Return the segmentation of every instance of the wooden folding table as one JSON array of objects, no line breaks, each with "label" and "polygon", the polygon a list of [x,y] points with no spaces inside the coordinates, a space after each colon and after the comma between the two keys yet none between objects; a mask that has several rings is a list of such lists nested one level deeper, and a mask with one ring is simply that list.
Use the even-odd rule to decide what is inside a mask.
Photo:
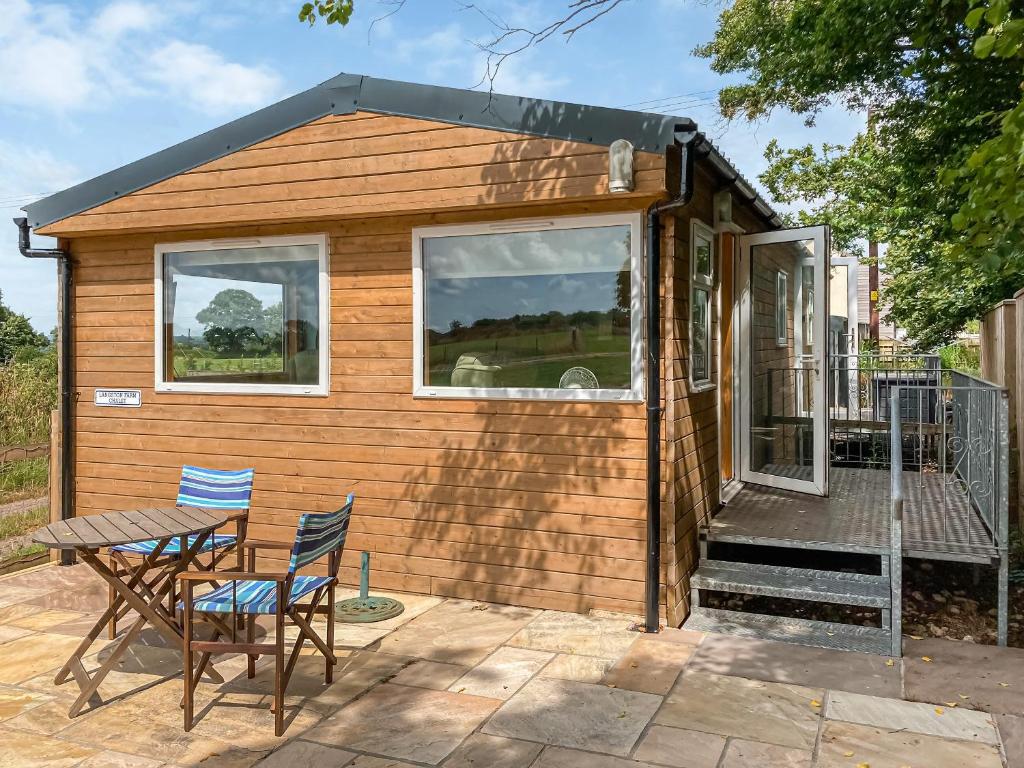
[{"label": "wooden folding table", "polygon": [[[189,507],[168,507],[101,514],[56,522],[36,532],[32,540],[53,549],[73,549],[113,589],[114,599],[56,676],[54,683],[59,686],[73,676],[82,692],[69,710],[69,717],[75,717],[96,694],[99,685],[147,624],[155,628],[177,652],[183,647],[183,636],[172,607],[170,612],[161,601],[173,588],[175,576],[188,568],[212,532],[226,522],[226,514]],[[100,667],[90,673],[81,660],[110,620],[124,604],[140,614]],[[158,545],[143,560],[142,566],[123,579],[118,577],[98,555],[101,549],[156,539]],[[177,537],[180,541],[180,555],[160,558],[165,549]],[[223,678],[212,667],[206,671],[215,682],[223,682]]]}]

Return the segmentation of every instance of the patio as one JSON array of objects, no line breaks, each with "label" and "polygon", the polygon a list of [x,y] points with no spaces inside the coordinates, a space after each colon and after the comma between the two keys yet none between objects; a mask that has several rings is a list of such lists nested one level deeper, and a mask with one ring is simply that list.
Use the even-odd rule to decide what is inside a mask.
[{"label": "patio", "polygon": [[[216,660],[225,684],[200,683],[196,699],[198,722],[191,734],[182,731],[180,657],[148,629],[100,687],[104,702],[70,721],[65,714],[75,686],[53,687],[53,674],[106,605],[107,589],[88,568],[47,566],[0,579],[0,766],[293,766],[381,768],[440,765],[446,768],[620,768],[655,766],[682,768],[743,768],[749,766],[926,766],[930,768],[1024,766],[1022,651],[931,641],[907,648],[907,665],[881,657],[676,630],[649,637],[629,630],[633,618],[609,613],[589,616],[404,594],[405,614],[375,625],[339,625],[336,646],[340,657],[333,685],[323,686],[321,656],[301,660],[288,690],[285,738],[275,739],[268,704],[274,672],[264,664],[253,681],[246,679],[244,657],[226,655]],[[86,663],[99,664],[110,641],[97,640]],[[906,693],[926,703],[903,702]]]}]

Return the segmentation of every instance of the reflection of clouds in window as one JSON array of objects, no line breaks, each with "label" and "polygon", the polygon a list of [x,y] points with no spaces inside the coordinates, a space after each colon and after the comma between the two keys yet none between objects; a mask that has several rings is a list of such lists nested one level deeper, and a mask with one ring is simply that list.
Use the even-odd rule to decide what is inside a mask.
[{"label": "reflection of clouds in window", "polygon": [[427,238],[423,240],[424,261],[430,276],[435,278],[452,277],[486,277],[549,274],[567,274],[618,270],[629,253],[629,226],[615,226],[554,230]]}]

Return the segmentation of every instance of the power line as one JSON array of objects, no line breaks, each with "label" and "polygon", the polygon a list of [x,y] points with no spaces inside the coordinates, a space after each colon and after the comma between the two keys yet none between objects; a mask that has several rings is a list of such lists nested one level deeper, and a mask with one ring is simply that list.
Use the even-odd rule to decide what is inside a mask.
[{"label": "power line", "polygon": [[672,103],[696,97],[708,98],[711,95],[717,96],[719,89],[706,89],[708,90],[697,91],[650,99],[622,105],[622,108],[637,108],[652,109],[664,106],[661,102]]}]

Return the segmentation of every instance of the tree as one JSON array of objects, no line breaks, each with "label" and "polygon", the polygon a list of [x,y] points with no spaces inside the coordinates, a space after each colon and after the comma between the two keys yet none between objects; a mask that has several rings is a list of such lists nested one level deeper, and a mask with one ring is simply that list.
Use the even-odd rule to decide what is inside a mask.
[{"label": "tree", "polygon": [[4,304],[0,292],[0,364],[9,362],[15,358],[19,352],[40,350],[46,347],[49,343],[46,336],[35,331],[27,317],[13,311]]},{"label": "tree", "polygon": [[238,289],[226,289],[219,292],[206,307],[196,314],[196,320],[205,326],[203,336],[211,348],[220,355],[239,355],[261,340],[260,332],[264,326],[264,309],[261,301],[246,290]]},{"label": "tree", "polygon": [[[833,103],[871,112],[867,127],[847,146],[783,148],[772,141],[766,155],[771,165],[761,179],[776,200],[801,206],[797,222],[830,222],[837,246],[857,252],[860,237],[888,243],[886,297],[892,304],[891,317],[924,347],[949,341],[965,324],[1024,284],[1020,231],[1020,193],[1011,192],[1020,179],[1020,158],[1000,169],[987,158],[1007,155],[1007,144],[993,145],[1001,129],[996,117],[1011,113],[1020,102],[1021,64],[1008,56],[978,58],[976,47],[986,35],[978,28],[985,12],[972,11],[970,0],[833,0],[825,6],[818,0],[796,0],[783,4],[769,0],[738,0],[722,12],[714,40],[697,50],[720,74],[746,74],[746,81],[722,90],[719,105],[727,118],[759,119],[782,107],[803,115],[811,124],[820,110]],[[1001,178],[999,195],[975,192],[982,186],[992,191]],[[1002,0],[998,2],[1003,25],[1010,16]]]}]

